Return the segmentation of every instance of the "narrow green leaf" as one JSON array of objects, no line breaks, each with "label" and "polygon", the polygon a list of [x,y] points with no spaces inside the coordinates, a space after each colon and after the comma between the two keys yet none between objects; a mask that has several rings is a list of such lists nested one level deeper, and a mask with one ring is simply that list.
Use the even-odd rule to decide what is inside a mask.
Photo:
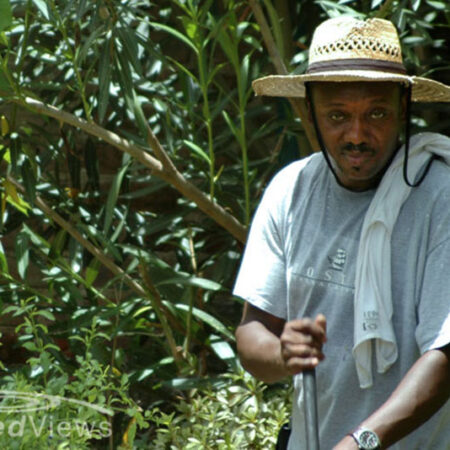
[{"label": "narrow green leaf", "polygon": [[226,381],[222,378],[217,377],[215,378],[203,378],[176,378],[163,382],[162,384],[171,388],[183,390],[199,388],[213,388],[218,389],[226,385]]},{"label": "narrow green leaf", "polygon": [[191,41],[184,35],[175,29],[163,24],[158,23],[154,22],[151,22],[151,25],[156,29],[157,29],[165,31],[174,37],[187,45],[196,53],[198,53],[198,49],[197,49],[192,41]]},{"label": "narrow green leaf", "polygon": [[4,249],[1,242],[0,243],[0,269],[2,274],[9,274],[9,270],[7,261]]},{"label": "narrow green leaf", "polygon": [[185,140],[183,140],[183,143],[191,150],[197,155],[208,163],[208,166],[210,163],[210,159],[207,153],[201,149],[198,145],[191,141]]},{"label": "narrow green leaf", "polygon": [[28,234],[22,231],[17,234],[16,238],[15,253],[17,265],[18,272],[21,278],[25,280],[27,271],[29,264],[29,247],[30,239]]},{"label": "narrow green leaf", "polygon": [[21,154],[22,150],[22,145],[21,138],[19,137],[15,137],[17,138],[11,139],[10,146],[10,161],[11,165],[12,173],[16,175],[18,174],[18,163],[19,155]]},{"label": "narrow green leaf", "polygon": [[427,3],[432,7],[438,10],[445,11],[449,11],[450,9],[450,5],[446,2],[441,1],[427,0]]},{"label": "narrow green leaf", "polygon": [[99,66],[98,70],[99,78],[99,91],[98,108],[99,122],[102,123],[104,119],[107,109],[109,101],[109,97],[111,78],[111,43],[114,42],[110,40],[106,40],[102,50],[102,53],[99,59]]},{"label": "narrow green leaf", "polygon": [[158,281],[157,286],[177,284],[192,286],[203,288],[203,289],[216,291],[221,289],[221,285],[213,281],[197,277],[189,277],[180,276]]},{"label": "narrow green leaf", "polygon": [[169,56],[166,56],[166,58],[172,62],[175,65],[190,78],[196,82],[198,85],[198,78],[190,71],[187,68],[177,61]]},{"label": "narrow green leaf", "polygon": [[23,342],[22,347],[23,347],[28,350],[33,352],[38,350],[35,343],[33,341],[29,341],[24,343]]},{"label": "narrow green leaf", "polygon": [[239,362],[237,357],[234,351],[228,342],[220,339],[218,336],[211,336],[211,347],[213,350],[221,360],[226,362],[232,369],[237,369]]},{"label": "narrow green leaf", "polygon": [[2,69],[0,72],[0,94],[3,96],[12,92],[13,92],[11,88],[10,84],[7,77],[5,75]]},{"label": "narrow green leaf", "polygon": [[104,29],[102,27],[98,27],[89,34],[81,47],[76,48],[75,60],[77,65],[81,66],[89,52],[93,50],[93,45],[100,36],[104,33]]},{"label": "narrow green leaf", "polygon": [[[208,313],[204,311],[194,307],[192,311],[194,316],[210,326],[217,332],[221,334],[229,339],[234,342],[235,339],[233,334],[217,319]],[[175,307],[176,308],[183,311],[189,311],[189,305],[183,304],[176,304]]]},{"label": "narrow green leaf", "polygon": [[2,31],[7,28],[12,24],[12,13],[11,9],[10,0],[0,0],[0,31]]},{"label": "narrow green leaf", "polygon": [[239,129],[235,126],[230,117],[228,113],[224,110],[222,113],[223,116],[231,131],[236,138],[240,143],[241,140],[241,134]]},{"label": "narrow green leaf", "polygon": [[241,64],[240,71],[240,87],[242,91],[241,97],[243,97],[239,99],[242,101],[245,95],[246,90],[248,83],[249,70],[250,62],[250,54],[246,54]]},{"label": "narrow green leaf", "polygon": [[36,192],[36,177],[34,171],[30,162],[28,158],[23,161],[21,169],[22,173],[22,177],[25,189],[26,195],[27,200],[31,203],[33,203],[35,198]]},{"label": "narrow green leaf", "polygon": [[47,4],[44,0],[32,0],[35,5],[37,8],[43,15],[47,20],[50,20],[50,16]]},{"label": "narrow green leaf", "polygon": [[85,278],[86,283],[87,287],[91,287],[93,283],[94,283],[99,273],[99,270],[101,266],[101,264],[95,257],[90,263],[86,269]]},{"label": "narrow green leaf", "polygon": [[36,233],[30,228],[25,224],[24,223],[22,232],[27,235],[32,243],[37,246],[43,251],[45,251],[51,247],[49,243],[41,236]]},{"label": "narrow green leaf", "polygon": [[41,309],[36,312],[36,314],[43,317],[52,322],[56,320],[56,319],[52,312],[48,311],[50,310]]},{"label": "narrow green leaf", "polygon": [[65,246],[67,239],[67,233],[64,229],[60,229],[53,240],[51,246],[49,254],[50,259],[55,259],[60,256]]},{"label": "narrow green leaf", "polygon": [[124,28],[120,28],[116,30],[120,41],[122,43],[123,49],[128,59],[132,64],[137,74],[141,76],[142,74],[142,67],[139,58],[139,48],[137,40],[135,36],[131,30]]},{"label": "narrow green leaf", "polygon": [[133,80],[128,60],[122,52],[117,52],[118,60],[118,67],[117,74],[121,82],[121,89],[124,94],[125,100],[130,111],[132,112],[141,132],[142,136],[146,137],[147,133],[147,122],[140,102],[135,92],[133,84]]},{"label": "narrow green leaf", "polygon": [[125,164],[121,169],[115,177],[110,188],[106,204],[104,223],[103,230],[104,234],[107,235],[111,226],[112,221],[114,216],[114,210],[116,206],[120,190],[125,174],[129,167],[129,164]]}]

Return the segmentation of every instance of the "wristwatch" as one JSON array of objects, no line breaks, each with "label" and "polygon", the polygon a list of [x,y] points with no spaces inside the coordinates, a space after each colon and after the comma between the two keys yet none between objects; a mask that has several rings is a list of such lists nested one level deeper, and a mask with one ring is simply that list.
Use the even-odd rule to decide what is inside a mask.
[{"label": "wristwatch", "polygon": [[381,444],[379,439],[376,433],[368,429],[364,428],[359,428],[350,434],[353,438],[357,444],[360,450],[381,450]]}]

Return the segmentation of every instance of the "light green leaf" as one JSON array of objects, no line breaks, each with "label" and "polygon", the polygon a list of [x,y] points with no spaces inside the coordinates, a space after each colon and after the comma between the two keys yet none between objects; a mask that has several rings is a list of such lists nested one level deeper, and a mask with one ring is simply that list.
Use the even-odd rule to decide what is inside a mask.
[{"label": "light green leaf", "polygon": [[221,285],[213,281],[202,278],[191,276],[178,276],[166,279],[158,282],[156,286],[167,285],[171,285],[178,284],[199,287],[207,290],[211,290],[216,291],[221,289]]},{"label": "light green leaf", "polygon": [[55,321],[56,319],[54,315],[48,310],[39,310],[35,313],[49,320],[50,321]]},{"label": "light green leaf", "polygon": [[417,11],[420,6],[421,2],[421,0],[413,0],[412,3],[412,7],[413,11]]},{"label": "light green leaf", "polygon": [[156,29],[162,30],[165,31],[174,37],[187,45],[196,53],[198,53],[198,49],[195,47],[194,43],[190,41],[187,37],[175,29],[163,24],[152,22],[151,25]]},{"label": "light green leaf", "polygon": [[208,166],[211,162],[210,159],[207,153],[198,146],[198,145],[191,141],[185,140],[183,140],[183,143],[187,146],[197,155],[208,163]]},{"label": "light green leaf", "polygon": [[26,274],[29,264],[29,251],[30,247],[29,245],[30,239],[28,234],[22,231],[17,234],[16,238],[15,253],[18,271],[22,279],[26,279]]},{"label": "light green leaf", "polygon": [[235,126],[228,113],[224,110],[222,114],[225,120],[233,134],[240,143],[241,141],[241,133],[239,129]]},{"label": "light green leaf", "polygon": [[0,243],[0,269],[2,274],[9,274],[9,270],[7,261],[4,249],[1,242]]},{"label": "light green leaf", "polygon": [[86,269],[85,279],[87,287],[91,287],[94,282],[99,274],[99,270],[101,266],[100,262],[95,258],[90,262],[90,263]]},{"label": "light green leaf", "polygon": [[129,167],[129,163],[124,165],[115,177],[112,183],[108,196],[106,204],[105,215],[103,231],[106,236],[111,226],[114,215],[114,210],[116,205],[123,179]]},{"label": "light green leaf", "polygon": [[427,0],[427,3],[432,7],[438,10],[445,11],[449,11],[450,9],[450,5],[446,2],[441,1]]},{"label": "light green leaf", "polygon": [[33,2],[38,9],[44,16],[47,20],[50,20],[50,16],[47,4],[44,0],[33,0]]}]

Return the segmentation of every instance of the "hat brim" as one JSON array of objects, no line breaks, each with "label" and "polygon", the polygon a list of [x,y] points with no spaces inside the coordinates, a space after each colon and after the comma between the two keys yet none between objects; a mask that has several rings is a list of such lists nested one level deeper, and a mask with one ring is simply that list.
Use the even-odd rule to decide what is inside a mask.
[{"label": "hat brim", "polygon": [[256,95],[283,97],[305,97],[305,82],[356,82],[360,81],[365,82],[396,82],[406,84],[412,84],[412,101],[417,102],[450,102],[450,87],[436,81],[425,78],[377,71],[363,70],[353,70],[341,71],[331,71],[311,74],[297,75],[275,75],[263,77],[253,81],[252,85]]}]

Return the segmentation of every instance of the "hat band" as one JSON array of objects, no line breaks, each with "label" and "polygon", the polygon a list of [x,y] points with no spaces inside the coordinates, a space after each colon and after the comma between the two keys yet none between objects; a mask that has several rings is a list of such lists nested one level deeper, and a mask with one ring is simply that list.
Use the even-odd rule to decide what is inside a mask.
[{"label": "hat band", "polygon": [[357,70],[368,70],[393,73],[398,74],[407,74],[406,70],[402,63],[399,63],[387,61],[361,58],[362,59],[345,59],[330,61],[317,62],[310,64],[306,72],[307,73],[314,73],[332,71]]}]

